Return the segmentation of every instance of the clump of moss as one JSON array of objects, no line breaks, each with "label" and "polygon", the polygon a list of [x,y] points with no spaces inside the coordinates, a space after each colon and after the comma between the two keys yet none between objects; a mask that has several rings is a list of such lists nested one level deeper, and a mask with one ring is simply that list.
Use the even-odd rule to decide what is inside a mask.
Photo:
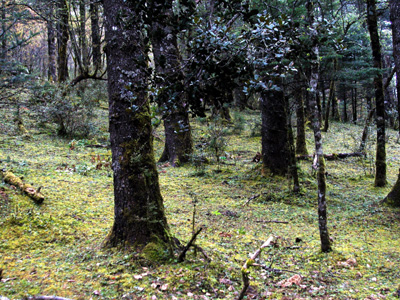
[{"label": "clump of moss", "polygon": [[171,259],[171,251],[170,246],[159,238],[155,236],[153,236],[152,241],[145,246],[142,251],[142,256],[146,259],[153,262],[161,262],[159,263],[165,262]]}]

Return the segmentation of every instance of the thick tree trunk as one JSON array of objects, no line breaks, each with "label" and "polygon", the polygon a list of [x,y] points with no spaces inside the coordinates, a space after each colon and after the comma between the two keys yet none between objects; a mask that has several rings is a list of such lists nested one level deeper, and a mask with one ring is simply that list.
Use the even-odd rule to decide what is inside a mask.
[{"label": "thick tree trunk", "polygon": [[186,111],[179,113],[175,113],[170,115],[165,118],[164,122],[165,136],[165,141],[164,150],[159,160],[161,162],[165,161],[169,161],[172,166],[177,166],[181,163],[185,163],[189,161],[191,153],[192,153],[193,145],[188,115]]},{"label": "thick tree trunk", "polygon": [[90,11],[91,27],[92,49],[92,57],[94,72],[94,74],[101,70],[101,40],[100,36],[99,17],[98,6],[99,4],[97,0],[90,0],[90,5],[89,9]]},{"label": "thick tree trunk", "polygon": [[153,0],[149,2],[153,17],[150,32],[150,39],[152,44],[155,64],[156,68],[156,83],[160,90],[158,101],[161,107],[166,108],[166,117],[164,121],[165,135],[165,149],[159,161],[164,161],[169,160],[173,166],[182,163],[188,162],[193,151],[193,146],[188,114],[187,110],[188,106],[185,102],[185,88],[183,82],[183,74],[180,61],[181,57],[178,48],[176,26],[177,21],[174,15],[172,5],[173,0]]},{"label": "thick tree trunk", "polygon": [[263,166],[263,174],[271,173],[275,175],[285,175],[289,172],[290,158],[290,152],[288,140],[287,112],[286,110],[283,90],[268,90],[262,92],[261,97],[262,130],[262,144]]},{"label": "thick tree trunk", "polygon": [[106,245],[113,246],[122,245],[151,254],[151,259],[162,258],[162,252],[171,248],[171,239],[164,210],[163,201],[160,191],[158,175],[154,158],[152,132],[149,103],[147,95],[148,80],[150,75],[148,64],[149,60],[143,19],[146,15],[145,6],[137,5],[134,1],[114,0],[104,0],[105,21],[109,103],[109,115],[110,137],[112,153],[112,163],[114,174],[114,223],[111,232],[106,241]]},{"label": "thick tree trunk", "polygon": [[[385,130],[385,110],[383,86],[383,81],[381,72],[377,72],[374,81],[376,108],[377,137],[376,160],[375,187],[381,187],[385,186],[387,182],[386,177],[386,165]],[[374,68],[378,69],[382,69],[382,62],[381,49],[378,31],[377,15],[376,10],[376,0],[367,0],[367,22],[371,40],[371,45],[374,63]]]},{"label": "thick tree trunk", "polygon": [[49,14],[47,23],[48,45],[48,79],[49,81],[53,81],[57,79],[56,76],[56,50],[55,39],[54,16],[54,6],[52,1],[50,1],[48,5],[49,5]]},{"label": "thick tree trunk", "polygon": [[305,124],[304,105],[303,98],[303,94],[304,93],[300,92],[295,94],[296,100],[296,120],[297,128],[296,149],[296,154],[303,155],[308,155],[308,153],[306,145]]},{"label": "thick tree trunk", "polygon": [[390,206],[395,207],[400,207],[400,169],[399,172],[398,178],[395,184],[392,189],[382,202]]},{"label": "thick tree trunk", "polygon": [[322,252],[328,252],[332,250],[328,231],[327,222],[326,186],[325,169],[325,162],[323,152],[320,118],[317,103],[317,86],[319,74],[319,52],[317,40],[318,38],[318,33],[314,26],[313,4],[311,0],[307,0],[308,21],[310,28],[310,35],[314,45],[311,49],[310,53],[311,71],[309,83],[309,94],[310,104],[313,114],[312,124],[314,132],[315,145],[315,149],[317,157],[318,171],[317,169],[318,187],[318,216],[321,246]]},{"label": "thick tree trunk", "polygon": [[68,52],[69,28],[69,12],[68,5],[66,0],[58,0],[58,22],[57,31],[58,53],[57,61],[58,65],[58,82],[65,82],[68,78]]},{"label": "thick tree trunk", "polygon": [[393,52],[394,60],[395,64],[397,97],[397,109],[398,115],[399,131],[400,133],[400,5],[399,1],[395,0],[390,0],[390,17],[392,25]]}]

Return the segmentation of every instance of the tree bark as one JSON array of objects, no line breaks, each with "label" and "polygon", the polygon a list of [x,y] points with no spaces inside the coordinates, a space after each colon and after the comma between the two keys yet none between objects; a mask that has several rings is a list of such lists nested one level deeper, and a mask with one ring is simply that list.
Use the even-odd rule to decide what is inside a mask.
[{"label": "tree bark", "polygon": [[304,105],[303,97],[303,93],[301,90],[301,92],[295,94],[296,108],[296,116],[297,128],[296,149],[296,154],[303,155],[308,155],[308,153],[306,145],[305,124]]},{"label": "tree bark", "polygon": [[57,61],[58,67],[58,83],[65,82],[68,78],[68,54],[67,49],[68,51],[69,29],[69,12],[68,5],[66,0],[58,0],[58,20],[57,31],[58,53]]},{"label": "tree bark", "polygon": [[319,63],[318,34],[317,30],[314,27],[314,16],[313,12],[314,8],[311,0],[308,0],[306,5],[308,14],[308,22],[310,29],[310,36],[313,45],[310,52],[311,72],[309,83],[309,97],[313,115],[312,124],[314,132],[315,148],[317,159],[318,169],[317,173],[318,183],[318,215],[321,246],[322,252],[328,252],[332,250],[328,231],[327,222],[326,186],[325,169],[325,162],[323,153],[322,138],[320,127],[320,115],[317,104],[317,87],[319,75]]},{"label": "tree bark", "polygon": [[86,31],[86,5],[85,0],[80,0],[79,5],[79,45],[81,52],[81,57],[83,71],[82,69],[81,72],[82,73],[88,72],[89,67],[88,56],[87,46]]},{"label": "tree bark", "polygon": [[395,184],[392,189],[387,196],[383,199],[382,203],[384,203],[390,206],[395,207],[400,207],[400,169],[399,172],[398,178]]},{"label": "tree bark", "polygon": [[326,113],[324,123],[324,127],[322,131],[324,132],[328,132],[329,126],[329,122],[330,108],[331,104],[334,99],[335,95],[334,96],[335,82],[334,80],[331,80],[330,84],[328,100],[325,113]]},{"label": "tree bark", "polygon": [[181,163],[188,162],[193,151],[193,147],[191,131],[187,109],[188,105],[185,101],[185,89],[183,81],[184,77],[181,66],[181,58],[178,47],[177,38],[177,21],[172,8],[173,0],[154,0],[149,2],[153,17],[151,21],[150,38],[152,45],[155,64],[156,68],[155,72],[156,82],[160,92],[158,99],[160,106],[164,108],[166,116],[164,120],[165,136],[165,146],[163,154],[159,161],[170,161],[171,165],[175,166]]},{"label": "tree bark", "polygon": [[[383,80],[381,72],[377,72],[374,78],[375,97],[376,105],[376,113],[377,135],[376,159],[375,187],[382,187],[387,184],[386,173],[385,124],[385,110],[383,86]],[[381,70],[382,68],[382,62],[381,49],[378,31],[378,26],[376,8],[376,0],[367,0],[367,22],[371,40],[371,45],[374,64],[374,68]]]},{"label": "tree bark", "polygon": [[342,92],[343,108],[343,122],[347,123],[349,120],[347,109],[348,104],[347,103],[347,92],[344,86],[343,87]]},{"label": "tree bark", "polygon": [[49,9],[49,14],[47,23],[48,45],[48,79],[49,81],[53,81],[57,79],[56,74],[56,50],[55,39],[54,18],[54,5],[52,1],[50,1],[48,5]]},{"label": "tree bark", "polygon": [[99,15],[98,6],[99,4],[97,0],[90,0],[89,13],[90,11],[91,27],[92,49],[92,59],[93,63],[94,73],[95,74],[102,69],[101,66],[101,42],[99,22]]},{"label": "tree bark", "polygon": [[[392,25],[393,52],[395,66],[396,78],[397,100],[397,105],[398,119],[399,125],[400,123],[400,67],[400,5],[399,1],[394,0],[390,0],[390,17]],[[399,126],[399,133],[400,131],[400,124]]]},{"label": "tree bark", "polygon": [[371,109],[365,121],[365,125],[364,126],[360,144],[359,151],[360,152],[364,152],[368,138],[369,134],[369,128],[373,117],[375,112],[375,108],[373,109]]},{"label": "tree bark", "polygon": [[110,137],[112,153],[112,163],[114,174],[114,224],[105,244],[109,246],[123,245],[147,253],[147,250],[158,256],[164,251],[171,249],[172,244],[159,186],[158,175],[154,158],[152,132],[149,103],[147,95],[148,80],[150,76],[148,50],[143,19],[147,14],[145,5],[133,1],[117,0],[104,0],[105,21],[109,103],[109,117]]},{"label": "tree bark", "polygon": [[287,112],[285,105],[284,93],[282,89],[280,90],[267,90],[262,92],[261,97],[262,130],[262,144],[263,166],[263,173],[266,174],[270,172],[275,175],[285,175],[288,173],[290,164],[289,160],[290,152],[288,140]]}]

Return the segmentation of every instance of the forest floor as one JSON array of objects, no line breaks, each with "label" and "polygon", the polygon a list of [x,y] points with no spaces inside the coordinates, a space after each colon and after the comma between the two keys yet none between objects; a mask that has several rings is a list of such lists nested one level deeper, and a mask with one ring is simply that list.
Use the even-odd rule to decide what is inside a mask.
[{"label": "forest floor", "polygon": [[[210,164],[195,167],[188,165],[176,168],[163,164],[158,164],[162,192],[171,233],[185,244],[191,238],[193,227],[205,226],[196,242],[212,260],[208,262],[202,254],[190,251],[184,263],[171,262],[162,264],[147,261],[138,254],[121,249],[102,249],[102,243],[110,230],[113,220],[113,189],[109,150],[91,146],[107,142],[107,111],[100,111],[97,120],[98,133],[91,139],[72,140],[59,138],[47,127],[39,127],[28,109],[21,114],[30,135],[19,135],[10,111],[0,110],[0,169],[10,170],[35,187],[40,187],[46,199],[40,206],[5,183],[0,183],[0,295],[13,300],[38,295],[53,295],[76,299],[236,299],[242,288],[241,268],[249,255],[255,251],[273,234],[277,242],[264,250],[259,262],[268,266],[269,270],[250,268],[251,285],[246,299],[394,299],[400,295],[400,210],[381,206],[380,202],[395,182],[400,164],[400,145],[395,131],[388,130],[387,158],[389,183],[387,188],[373,188],[374,158],[374,136],[369,140],[366,158],[350,158],[327,162],[327,180],[328,224],[333,243],[333,253],[321,253],[317,217],[317,183],[309,161],[300,161],[301,194],[296,195],[291,192],[291,182],[287,177],[261,177],[261,163],[251,162],[254,155],[261,150],[260,136],[253,136],[252,131],[260,121],[259,112],[246,112],[236,119],[229,131],[224,133],[227,144],[219,167],[212,155],[208,155]],[[332,123],[329,132],[324,134],[324,153],[354,152],[359,143],[362,127],[350,124]],[[214,130],[198,120],[192,120],[197,154],[202,152],[200,144],[207,140],[207,135]],[[161,155],[163,134],[161,125],[156,133],[157,138],[155,145],[157,156]],[[301,275],[301,283],[285,286],[285,280],[296,274]],[[310,129],[307,133],[309,154],[313,153],[313,137]]]}]

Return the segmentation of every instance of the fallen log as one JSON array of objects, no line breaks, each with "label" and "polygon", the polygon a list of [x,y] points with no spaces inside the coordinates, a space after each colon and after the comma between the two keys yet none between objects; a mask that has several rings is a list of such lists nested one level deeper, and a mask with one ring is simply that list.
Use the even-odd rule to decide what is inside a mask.
[{"label": "fallen log", "polygon": [[[365,157],[367,153],[363,152],[354,152],[352,153],[338,153],[328,154],[324,154],[324,158],[327,160],[335,160],[342,159],[350,157]],[[298,155],[297,158],[299,160],[310,160],[314,158],[314,155]]]},{"label": "fallen log", "polygon": [[18,188],[22,191],[29,197],[33,200],[38,204],[41,204],[44,200],[44,196],[40,191],[41,188],[37,189],[37,190],[31,185],[23,182],[22,179],[18,177],[11,172],[9,171],[2,171],[1,173],[3,178],[5,182]]}]

